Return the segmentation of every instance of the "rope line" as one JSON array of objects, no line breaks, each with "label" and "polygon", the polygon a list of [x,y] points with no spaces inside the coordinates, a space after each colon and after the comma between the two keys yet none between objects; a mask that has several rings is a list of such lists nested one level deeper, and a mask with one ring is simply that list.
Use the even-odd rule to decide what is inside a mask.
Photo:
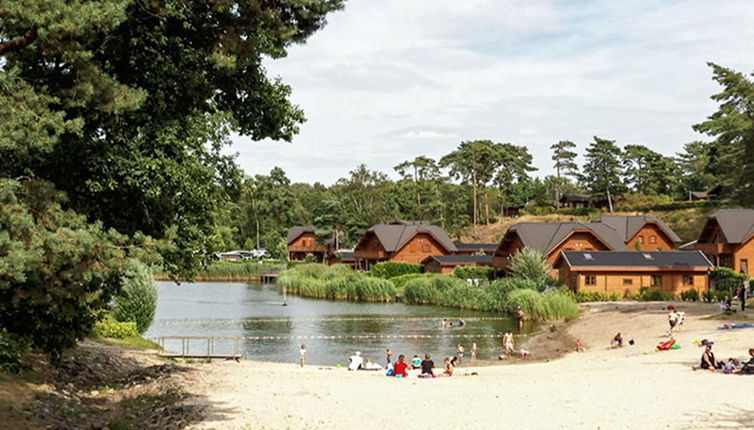
[{"label": "rope line", "polygon": [[[499,333],[497,334],[448,334],[434,335],[408,334],[404,335],[400,334],[394,335],[325,335],[312,336],[308,335],[284,336],[247,336],[235,338],[226,338],[231,339],[254,341],[285,340],[347,340],[380,339],[388,340],[393,339],[433,339],[456,338],[470,339],[487,338],[502,338],[505,334]],[[168,336],[165,340],[180,340],[181,336]],[[524,334],[513,334],[514,337],[522,337],[527,336]]]},{"label": "rope line", "polygon": [[[434,321],[441,322],[443,319],[436,317],[319,317],[317,318],[255,318],[233,319],[166,319],[154,321],[156,324],[164,326],[183,326],[213,324],[242,324],[265,323],[292,323],[315,322],[346,322],[393,321]],[[494,316],[488,317],[458,317],[458,319],[462,319],[467,322],[472,321],[493,321],[512,320],[508,317]]]}]

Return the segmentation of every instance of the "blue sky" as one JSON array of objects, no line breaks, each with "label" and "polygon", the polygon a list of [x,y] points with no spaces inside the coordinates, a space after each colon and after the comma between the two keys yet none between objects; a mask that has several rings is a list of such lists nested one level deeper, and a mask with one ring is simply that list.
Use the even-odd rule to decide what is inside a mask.
[{"label": "blue sky", "polygon": [[286,59],[265,62],[269,74],[280,77],[293,88],[292,101],[304,109],[308,119],[292,142],[254,142],[238,136],[229,151],[238,154],[238,161],[248,174],[267,173],[273,166],[281,166],[293,181],[332,183],[361,163],[394,176],[393,165],[420,155],[438,158],[454,149],[462,140],[485,139],[528,146],[540,176],[552,173],[549,145],[563,139],[573,140],[582,152],[594,135],[617,140],[618,145],[641,144],[668,155],[678,152],[684,143],[702,138],[690,128],[716,109],[709,97],[718,90],[705,63],[709,60],[750,74],[754,69],[754,1],[691,1],[401,0],[349,0],[344,10],[329,16],[329,24],[304,45],[292,47]]}]

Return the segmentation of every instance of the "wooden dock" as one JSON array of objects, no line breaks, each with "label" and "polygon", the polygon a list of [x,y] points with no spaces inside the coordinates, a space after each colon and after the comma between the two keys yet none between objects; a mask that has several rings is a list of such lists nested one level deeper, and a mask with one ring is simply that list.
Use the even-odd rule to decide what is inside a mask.
[{"label": "wooden dock", "polygon": [[[231,360],[239,361],[243,356],[240,351],[240,343],[244,337],[217,337],[195,336],[162,336],[157,338],[157,342],[164,351],[160,356],[170,358],[197,359],[203,359],[210,360],[214,359]],[[217,342],[228,342],[232,344],[231,353],[215,353],[215,347]],[[165,345],[166,341],[176,341],[181,340],[181,352],[172,352],[165,349]],[[191,345],[194,341],[195,348],[192,352]],[[197,350],[201,346],[201,351]]]},{"label": "wooden dock", "polygon": [[280,274],[280,271],[269,271],[261,274],[260,277],[261,282],[266,283],[272,283],[276,282]]}]

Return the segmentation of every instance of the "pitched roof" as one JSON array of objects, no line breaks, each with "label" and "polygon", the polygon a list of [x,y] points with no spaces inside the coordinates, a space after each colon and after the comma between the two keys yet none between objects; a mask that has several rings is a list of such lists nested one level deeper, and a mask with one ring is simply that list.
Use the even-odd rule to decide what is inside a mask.
[{"label": "pitched roof", "polygon": [[612,228],[602,223],[581,223],[575,222],[553,223],[534,223],[527,222],[516,224],[509,228],[508,232],[515,232],[521,239],[525,247],[533,248],[547,255],[551,250],[565,239],[572,233],[579,230],[592,232],[610,248],[614,250],[627,250],[626,246],[620,235]]},{"label": "pitched roof", "polygon": [[710,220],[716,220],[722,231],[728,243],[740,243],[744,242],[754,234],[754,209],[721,209],[710,215]]},{"label": "pitched roof", "polygon": [[481,251],[482,252],[493,252],[497,249],[498,245],[497,243],[468,243],[454,242],[455,245],[458,251],[475,252]]},{"label": "pitched roof", "polygon": [[656,217],[639,215],[632,216],[610,215],[602,215],[599,219],[592,221],[605,224],[613,228],[622,238],[624,243],[629,241],[646,223],[655,223],[675,243],[682,241],[673,230],[663,221]]},{"label": "pitched roof", "polygon": [[444,229],[438,226],[416,222],[399,221],[388,224],[376,224],[367,231],[374,233],[384,248],[386,252],[395,252],[399,250],[415,236],[420,233],[426,233],[432,235],[448,252],[456,252],[457,248]]},{"label": "pitched roof", "polygon": [[675,268],[684,267],[713,267],[713,265],[701,251],[651,251],[647,252],[639,251],[561,251],[561,255],[570,267],[623,267],[627,268],[638,267],[671,267]]},{"label": "pitched roof", "polygon": [[289,244],[296,240],[300,236],[305,233],[316,233],[317,228],[313,226],[294,226],[290,228],[289,227],[287,239]]},{"label": "pitched roof", "polygon": [[561,197],[560,201],[584,202],[590,202],[591,200],[590,196],[586,195],[570,194],[566,194]]},{"label": "pitched roof", "polygon": [[446,256],[430,256],[424,259],[421,263],[425,263],[431,260],[434,260],[441,264],[446,265],[469,264],[467,263],[486,264],[491,265],[494,257],[490,255],[448,255]]}]

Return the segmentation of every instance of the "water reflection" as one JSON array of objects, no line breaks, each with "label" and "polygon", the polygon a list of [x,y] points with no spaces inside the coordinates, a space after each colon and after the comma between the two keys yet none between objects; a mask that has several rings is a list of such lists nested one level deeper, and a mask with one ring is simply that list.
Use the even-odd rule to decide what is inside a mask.
[{"label": "water reflection", "polygon": [[[297,362],[300,343],[307,344],[309,363],[327,365],[346,364],[348,356],[356,350],[384,365],[385,348],[390,347],[396,354],[404,354],[409,357],[428,352],[437,358],[454,354],[459,342],[469,351],[472,339],[476,339],[480,349],[479,359],[492,359],[501,353],[500,339],[480,336],[498,334],[510,329],[515,330],[513,320],[469,320],[464,327],[443,328],[441,324],[443,317],[455,321],[462,317],[491,317],[489,313],[451,309],[433,306],[417,306],[398,303],[361,303],[319,300],[288,296],[287,306],[282,306],[282,296],[274,285],[235,283],[184,283],[179,286],[170,282],[158,282],[160,292],[155,322],[147,333],[147,337],[170,336],[242,336],[247,337],[280,336],[285,338],[273,340],[243,340],[242,350],[246,358],[269,361]],[[431,335],[433,338],[373,339],[311,339],[320,336],[358,336],[363,335]],[[232,346],[230,342],[215,344],[216,352],[229,352]],[[165,344],[168,348],[181,351],[179,342]],[[196,351],[206,350],[204,344],[195,341]],[[453,338],[446,335],[467,335],[469,338]]]}]

